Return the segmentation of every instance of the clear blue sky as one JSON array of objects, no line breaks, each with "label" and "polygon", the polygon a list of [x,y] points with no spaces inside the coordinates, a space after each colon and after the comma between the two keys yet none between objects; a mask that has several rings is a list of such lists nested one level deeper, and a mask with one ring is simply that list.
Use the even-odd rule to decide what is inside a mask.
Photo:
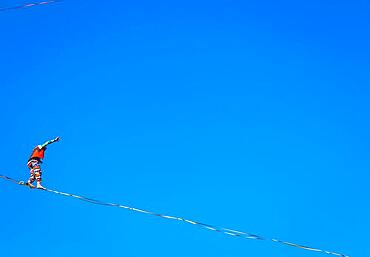
[{"label": "clear blue sky", "polygon": [[[48,148],[44,165],[44,186],[101,199],[180,216],[357,256],[369,256],[368,239],[370,209],[369,204],[370,132],[370,18],[368,1],[287,1],[192,1],[71,1],[56,4],[0,13],[1,40],[0,47],[1,173],[19,179],[28,179],[26,161],[34,146],[58,135],[62,137],[61,142]],[[315,257],[321,254],[264,242],[241,240],[183,224],[112,208],[101,207],[39,191],[32,191],[0,180],[1,212],[0,255],[9,257],[28,256],[48,257],[71,256],[185,257],[194,256]],[[17,1],[2,1],[2,5],[11,5]]]}]

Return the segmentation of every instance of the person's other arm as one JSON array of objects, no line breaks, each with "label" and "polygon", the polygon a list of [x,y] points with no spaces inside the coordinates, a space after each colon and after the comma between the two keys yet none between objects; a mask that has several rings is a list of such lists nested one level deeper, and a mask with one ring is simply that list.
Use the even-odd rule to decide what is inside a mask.
[{"label": "person's other arm", "polygon": [[60,139],[60,137],[56,137],[56,138],[45,142],[44,144],[40,145],[39,146],[40,149],[45,147],[49,145],[50,144],[55,143],[53,142],[58,142]]}]

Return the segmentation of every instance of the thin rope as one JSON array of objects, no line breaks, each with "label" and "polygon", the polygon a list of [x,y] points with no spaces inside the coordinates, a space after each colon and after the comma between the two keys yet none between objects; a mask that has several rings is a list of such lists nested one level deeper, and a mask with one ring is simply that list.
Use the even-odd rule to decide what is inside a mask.
[{"label": "thin rope", "polygon": [[47,4],[51,4],[59,2],[61,2],[61,0],[46,0],[48,1],[31,2],[18,5],[14,6],[12,6],[0,8],[0,12],[14,10],[28,8],[36,6],[47,5]]},{"label": "thin rope", "polygon": [[[145,210],[123,205],[115,203],[104,202],[99,200],[97,200],[82,196],[46,188],[45,191],[56,194],[74,198],[94,204],[112,207],[116,207],[125,209],[141,213],[168,219],[180,221],[201,227],[213,231],[225,234],[230,236],[237,237],[245,239],[258,240],[270,241],[281,244],[289,246],[303,249],[316,252],[319,252],[331,255],[343,257],[348,257],[350,256],[341,253],[323,250],[298,244],[277,239],[264,237],[256,235],[251,233],[234,230],[215,226],[196,221],[191,220],[180,217],[171,216],[157,213]],[[23,186],[27,186],[27,184],[22,181],[18,181],[9,177],[0,174],[0,178],[17,184]]]}]

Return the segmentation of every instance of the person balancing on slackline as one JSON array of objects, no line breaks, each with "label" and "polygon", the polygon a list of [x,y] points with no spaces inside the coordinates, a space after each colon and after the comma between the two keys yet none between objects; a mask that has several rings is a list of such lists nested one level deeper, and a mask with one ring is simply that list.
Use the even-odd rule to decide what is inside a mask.
[{"label": "person balancing on slackline", "polygon": [[61,137],[55,137],[57,138],[48,141],[41,145],[36,146],[33,150],[32,153],[29,158],[27,165],[30,170],[30,177],[27,183],[27,185],[31,188],[35,188],[33,184],[36,179],[37,182],[36,189],[41,189],[45,190],[45,189],[41,184],[42,178],[42,174],[41,165],[43,162],[44,155],[48,145],[59,141]]}]

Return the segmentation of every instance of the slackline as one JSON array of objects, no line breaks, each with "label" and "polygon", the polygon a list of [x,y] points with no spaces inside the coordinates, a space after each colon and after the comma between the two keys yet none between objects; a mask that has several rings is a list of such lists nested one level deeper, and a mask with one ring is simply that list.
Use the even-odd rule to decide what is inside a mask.
[{"label": "slackline", "polygon": [[[112,207],[116,207],[125,209],[144,214],[160,217],[166,219],[174,220],[183,222],[194,225],[213,231],[225,234],[230,236],[237,237],[245,239],[258,240],[270,241],[281,244],[297,248],[299,248],[315,252],[323,253],[331,255],[344,257],[348,257],[350,256],[341,253],[319,249],[298,244],[273,238],[264,237],[254,234],[216,226],[207,224],[200,222],[180,217],[171,216],[157,213],[145,210],[123,205],[115,203],[104,202],[99,200],[97,200],[82,196],[50,189],[46,188],[44,191],[56,194],[74,198],[87,202],[94,204]],[[23,186],[27,184],[22,181],[18,181],[9,177],[0,174],[0,178],[14,183]]]}]

